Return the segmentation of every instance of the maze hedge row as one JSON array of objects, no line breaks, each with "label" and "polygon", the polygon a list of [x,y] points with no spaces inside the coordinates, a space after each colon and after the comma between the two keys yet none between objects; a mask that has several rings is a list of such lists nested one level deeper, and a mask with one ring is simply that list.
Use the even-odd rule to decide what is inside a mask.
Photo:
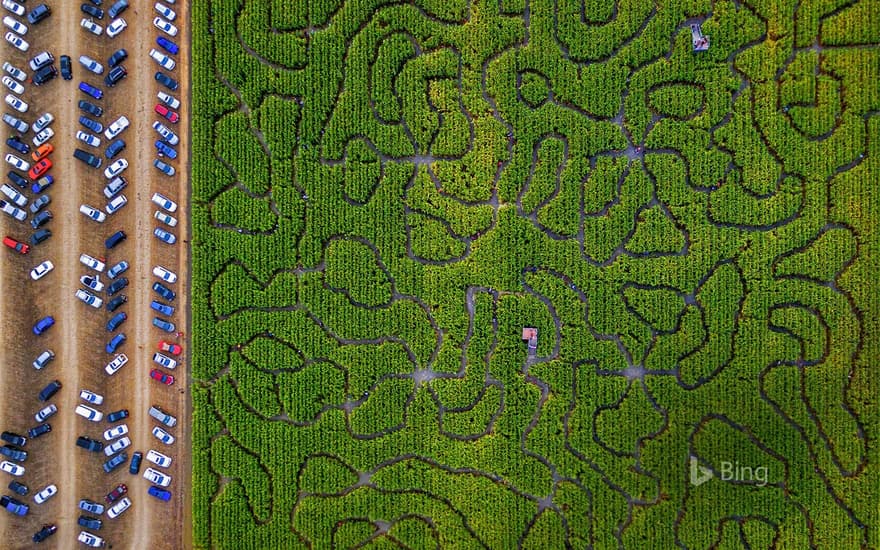
[{"label": "maze hedge row", "polygon": [[[875,0],[662,0],[417,0],[405,3],[376,0],[207,0],[193,3],[193,266],[194,540],[197,548],[343,548],[373,546],[481,548],[859,548],[878,547],[878,248],[880,210],[880,8]],[[692,52],[690,24],[699,22],[712,44],[707,52]],[[539,331],[534,349],[521,337],[524,326]]]}]

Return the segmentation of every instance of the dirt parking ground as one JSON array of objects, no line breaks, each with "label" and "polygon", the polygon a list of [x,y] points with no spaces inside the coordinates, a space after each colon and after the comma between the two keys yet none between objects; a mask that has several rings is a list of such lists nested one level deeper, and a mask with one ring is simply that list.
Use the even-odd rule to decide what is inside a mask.
[{"label": "dirt parking ground", "polygon": [[[34,54],[47,49],[57,57],[65,53],[73,58],[73,81],[56,79],[39,88],[28,83],[22,97],[31,107],[21,118],[30,123],[46,110],[54,114],[53,186],[49,188],[52,238],[22,257],[4,246],[0,259],[0,344],[2,351],[0,429],[23,433],[36,424],[33,416],[44,404],[37,400],[38,391],[55,378],[64,386],[52,400],[59,412],[49,420],[53,432],[27,443],[26,474],[18,479],[30,487],[30,494],[19,498],[30,505],[30,513],[22,519],[0,510],[0,538],[3,548],[32,548],[31,537],[44,523],[57,523],[58,531],[46,547],[76,549],[80,498],[100,501],[117,483],[127,484],[133,507],[115,521],[103,515],[104,528],[96,532],[114,548],[180,549],[190,547],[188,363],[189,221],[187,217],[189,188],[189,13],[187,1],[173,4],[181,33],[173,40],[182,46],[173,75],[182,85],[174,95],[182,99],[181,121],[172,127],[181,137],[175,178],[166,177],[153,168],[155,132],[151,128],[159,84],[153,79],[157,67],[148,54],[159,32],[152,26],[152,2],[135,2],[123,15],[129,27],[114,39],[89,34],[78,25],[84,15],[77,0],[53,0],[51,17],[28,30],[29,51],[23,54],[4,42],[0,47],[2,58],[31,73],[26,63]],[[104,89],[102,124],[106,125],[124,113],[133,125],[120,136],[128,143],[125,150],[128,205],[99,225],[77,212],[82,202],[102,209],[105,205],[103,172],[86,166],[72,157],[75,147],[88,148],[75,140],[80,113],[76,102],[87,97],[76,89],[82,79]],[[101,469],[104,453],[89,453],[73,444],[79,434],[99,439],[109,423],[91,423],[73,413],[83,387],[105,396],[102,412],[129,409],[130,454],[155,448],[172,457],[172,501],[166,504],[146,495],[149,484],[141,475],[131,476],[127,466],[107,475]],[[111,358],[103,349],[110,336],[103,326],[111,315],[105,308],[93,310],[73,297],[81,276],[90,271],[77,261],[81,252],[106,259],[108,267],[122,259],[129,261],[127,304],[120,309],[129,315],[121,329],[128,337],[121,349],[131,360],[118,374],[109,378],[102,369]],[[172,320],[185,335],[165,334],[152,326],[152,265],[163,264],[181,276],[173,286],[176,310]],[[178,342],[184,347],[183,364],[171,372],[177,380],[170,388],[148,378],[152,354],[161,338]],[[177,245],[167,245],[152,237],[154,206],[149,199],[156,190],[178,201]],[[104,63],[117,48],[126,48],[128,77],[112,89],[103,85],[102,78],[87,72],[75,61],[84,53]],[[178,426],[171,431],[178,441],[167,448],[149,433],[155,423],[146,412],[155,403],[178,417]],[[0,213],[0,232],[24,242],[33,232],[29,224]],[[47,258],[55,264],[55,270],[39,281],[30,281],[28,270]],[[30,330],[37,318],[52,314],[57,324],[44,336],[34,336]],[[44,505],[35,505],[32,495],[50,483],[58,485],[58,494]],[[43,349],[52,349],[57,357],[47,368],[37,372],[30,364]],[[126,231],[128,239],[111,251],[105,250],[103,239],[119,229]],[[13,494],[6,487],[13,477],[0,472],[0,493]],[[4,141],[13,131],[3,125]],[[28,200],[36,196],[27,189]],[[97,23],[107,26],[107,17]]]}]

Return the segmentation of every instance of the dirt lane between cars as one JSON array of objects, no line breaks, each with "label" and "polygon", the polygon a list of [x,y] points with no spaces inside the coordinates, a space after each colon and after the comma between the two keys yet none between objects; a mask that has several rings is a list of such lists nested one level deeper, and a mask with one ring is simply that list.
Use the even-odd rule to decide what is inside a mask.
[{"label": "dirt lane between cars", "polygon": [[[170,179],[153,168],[157,135],[151,128],[158,84],[153,77],[157,67],[148,54],[159,32],[152,26],[152,2],[130,7],[123,15],[129,27],[114,39],[93,36],[81,28],[79,2],[51,2],[52,16],[29,31],[30,50],[24,54],[5,44],[0,47],[0,55],[22,69],[34,54],[49,49],[57,59],[64,53],[73,58],[73,81],[58,78],[38,88],[28,83],[23,97],[32,107],[22,118],[30,123],[45,110],[55,114],[52,161],[55,184],[50,188],[53,237],[23,257],[6,248],[0,260],[1,344],[6,351],[0,384],[5,389],[0,409],[0,428],[23,433],[35,424],[33,414],[42,407],[35,396],[46,384],[57,377],[64,387],[52,400],[60,410],[50,421],[54,431],[28,443],[27,474],[22,478],[32,491],[20,500],[27,502],[32,512],[22,519],[0,510],[0,535],[6,548],[30,548],[30,536],[45,523],[56,523],[59,531],[48,541],[53,548],[77,549],[79,498],[101,501],[116,484],[126,483],[133,506],[117,520],[102,516],[104,528],[95,532],[115,548],[177,549],[190,547],[190,488],[188,391],[188,353],[189,223],[187,218],[189,174],[189,90],[188,5],[174,3],[180,34],[173,40],[182,46],[173,75],[182,85],[173,95],[182,100],[181,119],[177,125],[166,122],[181,138],[178,160],[168,162],[177,168],[177,175]],[[92,101],[105,109],[100,121],[105,126],[124,113],[133,125],[121,135],[128,145],[121,155],[131,164],[126,172],[128,205],[99,225],[77,212],[82,202],[103,210],[106,158],[100,170],[89,168],[71,156],[76,146],[102,156],[108,142],[103,135],[100,149],[91,149],[75,139],[80,113],[76,102],[87,97],[76,89],[82,79],[104,90],[104,99]],[[172,502],[163,503],[147,495],[148,482],[141,475],[149,463],[143,461],[138,477],[128,474],[128,463],[109,475],[103,472],[104,453],[90,453],[73,445],[79,434],[102,440],[102,433],[111,423],[92,423],[73,414],[82,387],[103,395],[106,401],[96,408],[106,414],[124,408],[130,410],[128,456],[154,448],[172,457]],[[117,310],[129,315],[120,329],[128,338],[119,351],[127,354],[130,362],[110,378],[102,369],[112,357],[103,350],[111,335],[103,327],[113,313],[89,307],[73,297],[81,275],[94,273],[78,262],[81,252],[106,259],[107,268],[121,260],[129,261],[127,304]],[[161,264],[175,271],[181,279],[169,287],[177,293],[172,320],[186,336],[177,338],[152,327],[152,265]],[[177,245],[167,246],[152,237],[154,205],[149,198],[156,190],[178,202]],[[105,64],[109,55],[118,48],[128,49],[127,78],[111,89],[76,63],[79,55],[86,54]],[[152,355],[160,338],[183,345],[182,363],[173,372],[176,382],[169,388],[149,379]],[[177,427],[167,430],[177,438],[172,446],[164,446],[149,433],[156,423],[146,413],[151,404],[159,405],[179,419]],[[0,231],[24,241],[33,231],[28,222],[18,222],[0,213]],[[55,262],[55,270],[40,281],[29,281],[28,270],[46,258]],[[58,322],[48,334],[37,338],[30,330],[37,318],[52,314]],[[59,494],[44,505],[34,505],[33,494],[50,482],[58,485]],[[30,364],[46,346],[56,350],[56,360],[39,373]],[[129,238],[111,251],[105,250],[104,239],[121,228]],[[12,476],[0,472],[3,495]],[[107,285],[112,281],[102,274],[101,279]]]}]

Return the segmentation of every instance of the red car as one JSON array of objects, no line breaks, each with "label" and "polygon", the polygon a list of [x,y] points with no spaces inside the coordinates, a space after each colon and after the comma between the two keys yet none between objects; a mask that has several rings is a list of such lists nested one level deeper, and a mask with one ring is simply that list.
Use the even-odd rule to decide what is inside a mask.
[{"label": "red car", "polygon": [[182,347],[179,345],[171,342],[165,341],[160,341],[158,345],[158,350],[168,352],[173,355],[176,356],[180,355],[182,351]]},{"label": "red car", "polygon": [[6,235],[3,239],[3,244],[12,249],[22,254],[28,254],[30,247],[28,244],[20,242]]},{"label": "red car", "polygon": [[48,158],[44,158],[31,167],[28,173],[29,177],[33,180],[37,179],[48,171],[52,166],[52,161]]},{"label": "red car", "polygon": [[159,381],[166,385],[172,385],[174,382],[174,376],[164,373],[158,369],[152,369],[150,372],[150,377],[155,380]]},{"label": "red car", "polygon": [[124,484],[120,484],[114,489],[106,495],[105,500],[108,504],[111,504],[119,499],[124,496],[127,492],[127,486]]},{"label": "red car", "polygon": [[177,123],[179,119],[179,115],[174,111],[169,109],[165,106],[161,104],[155,104],[155,112],[166,118],[168,120],[173,123]]}]

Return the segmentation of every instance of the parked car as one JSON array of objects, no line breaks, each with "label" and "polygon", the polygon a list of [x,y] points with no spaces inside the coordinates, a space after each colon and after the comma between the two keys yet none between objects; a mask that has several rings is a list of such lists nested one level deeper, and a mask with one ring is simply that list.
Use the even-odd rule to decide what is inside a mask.
[{"label": "parked car", "polygon": [[24,447],[27,442],[27,438],[17,433],[8,431],[5,431],[0,434],[0,438],[7,443],[20,447]]},{"label": "parked car", "polygon": [[128,490],[126,484],[119,484],[110,492],[105,496],[105,503],[111,504],[117,501],[121,498],[127,494]]},{"label": "parked car", "polygon": [[136,476],[139,472],[143,456],[142,452],[134,452],[129,467],[129,473]]},{"label": "parked car", "polygon": [[48,194],[44,194],[35,198],[32,202],[29,208],[32,214],[37,214],[46,206],[51,202],[51,198]]},{"label": "parked car", "polygon": [[83,253],[81,254],[79,259],[82,264],[98,272],[103,272],[105,265],[103,258],[101,259],[97,259],[88,255]]},{"label": "parked car", "polygon": [[115,315],[107,322],[106,327],[106,331],[112,332],[116,330],[127,318],[126,312],[120,312]]},{"label": "parked car", "polygon": [[80,283],[87,288],[91,290],[96,292],[100,292],[104,289],[105,285],[100,279],[99,275],[95,274],[94,276],[88,275],[82,275],[80,278]]},{"label": "parked car", "polygon": [[112,312],[122,305],[127,301],[127,297],[123,294],[112,299],[108,302],[106,307],[108,312]]},{"label": "parked car", "polygon": [[105,77],[104,82],[108,87],[113,87],[117,84],[123,79],[127,76],[127,71],[123,65],[118,65],[112,68]]},{"label": "parked car", "polygon": [[76,441],[76,445],[82,448],[91,452],[99,452],[103,450],[104,444],[100,441],[84,436],[79,436]]},{"label": "parked car", "polygon": [[155,80],[164,86],[171,91],[176,91],[179,86],[178,82],[170,76],[160,71],[157,71],[154,76]]},{"label": "parked car", "polygon": [[52,166],[52,161],[48,158],[44,158],[32,166],[28,172],[29,177],[33,180],[37,179],[48,171]]},{"label": "parked car", "polygon": [[93,116],[100,117],[103,115],[103,108],[88,101],[89,100],[80,99],[78,102],[79,109]]},{"label": "parked car", "polygon": [[167,445],[171,445],[174,441],[174,437],[170,434],[158,426],[154,426],[151,431],[152,435],[162,442]]},{"label": "parked car", "polygon": [[8,113],[3,113],[2,118],[3,122],[10,126],[18,132],[23,134],[27,132],[29,128],[27,124],[23,121],[15,116]]},{"label": "parked car", "polygon": [[128,166],[128,161],[124,158],[120,158],[115,161],[109,166],[105,169],[104,174],[105,178],[109,180],[117,176],[123,172]]},{"label": "parked car", "polygon": [[162,340],[158,344],[158,350],[160,351],[167,352],[175,356],[179,356],[182,352],[182,347],[175,343]]},{"label": "parked car", "polygon": [[[5,495],[0,498],[0,507],[15,515],[23,516],[27,514],[29,510],[28,506],[15,498]],[[3,471],[7,471],[2,465],[11,464],[7,462],[3,462],[0,466]],[[22,474],[25,468],[20,467]],[[21,475],[20,473],[12,475]]]},{"label": "parked car", "polygon": [[55,357],[55,354],[52,350],[48,349],[42,352],[33,362],[32,365],[36,370],[40,370],[46,367]]},{"label": "parked car", "polygon": [[177,158],[177,151],[166,142],[158,139],[155,143],[155,146],[157,150],[157,155],[160,157],[167,157],[172,160]]},{"label": "parked car", "polygon": [[89,547],[96,548],[100,548],[105,546],[105,542],[103,538],[99,536],[93,534],[86,531],[80,531],[77,540],[81,543]]},{"label": "parked car", "polygon": [[153,361],[159,365],[165,368],[170,369],[174,369],[177,365],[177,361],[159,352],[155,352],[153,356]]},{"label": "parked car", "polygon": [[127,23],[125,19],[120,17],[115,19],[109,23],[106,29],[106,33],[109,38],[114,38],[127,28]]},{"label": "parked car", "polygon": [[175,325],[172,323],[164,320],[158,317],[153,317],[152,325],[168,333],[172,333],[175,332]]},{"label": "parked car", "polygon": [[30,183],[28,180],[13,170],[7,172],[7,176],[12,183],[23,189],[27,188]]},{"label": "parked car", "polygon": [[176,62],[167,55],[153,48],[151,48],[149,52],[150,57],[161,67],[167,70],[172,71],[176,66]]},{"label": "parked car", "polygon": [[154,486],[150,486],[148,490],[148,494],[158,499],[166,502],[170,500],[172,495],[170,491]]},{"label": "parked car", "polygon": [[31,247],[27,244],[16,240],[6,235],[3,239],[3,244],[21,254],[27,254]]},{"label": "parked car", "polygon": [[106,441],[112,440],[122,436],[128,433],[129,431],[127,424],[120,424],[104,431],[103,436]]},{"label": "parked car", "polygon": [[20,82],[8,75],[5,75],[0,78],[0,82],[10,90],[13,94],[20,95],[25,92],[25,88]]},{"label": "parked car", "polygon": [[166,468],[170,467],[172,463],[172,459],[170,457],[152,449],[148,453],[146,457],[147,460],[152,463],[159,467]]},{"label": "parked car", "polygon": [[154,236],[161,241],[167,244],[175,244],[176,240],[176,236],[173,234],[161,228],[155,227],[153,232]]},{"label": "parked car", "polygon": [[[124,354],[119,354],[111,361],[105,366],[105,371],[108,375],[112,375],[119,371],[128,361],[128,357]],[[108,415],[108,420],[110,418]]]},{"label": "parked car", "polygon": [[60,55],[60,67],[62,78],[65,80],[72,80],[72,67],[71,60],[70,56],[66,55]]},{"label": "parked car", "polygon": [[152,483],[159,486],[163,487],[167,487],[171,482],[171,476],[165,474],[157,470],[147,467],[144,472],[143,477]]},{"label": "parked car", "polygon": [[154,218],[170,227],[176,227],[178,220],[174,217],[170,215],[159,210],[154,211]]},{"label": "parked car", "polygon": [[173,55],[177,55],[179,51],[179,47],[173,42],[162,36],[158,36],[156,40],[157,45],[158,45]]},{"label": "parked car", "polygon": [[95,409],[83,404],[78,404],[75,409],[75,413],[80,416],[90,421],[95,422],[100,422],[103,418],[103,413]]},{"label": "parked car", "polygon": [[114,519],[120,515],[128,509],[131,505],[131,500],[125,497],[108,509],[107,514],[109,518]]},{"label": "parked car", "polygon": [[103,130],[103,125],[99,122],[92,119],[84,115],[80,115],[78,120],[80,124],[93,132],[100,134]]},{"label": "parked car", "polygon": [[107,421],[110,423],[114,423],[129,417],[129,413],[128,409],[120,409],[122,410],[115,411],[107,416]]},{"label": "parked car", "polygon": [[[54,318],[50,316],[47,316],[40,319],[34,324],[33,329],[33,333],[38,336],[44,333],[55,324]],[[40,399],[44,401],[46,399]]]},{"label": "parked car", "polygon": [[31,154],[32,160],[37,161],[41,160],[51,154],[54,150],[53,145],[49,143],[45,143],[37,147],[37,149]]},{"label": "parked car", "polygon": [[157,205],[170,213],[174,213],[177,209],[177,204],[172,200],[157,192],[153,194],[151,199],[153,203]]},{"label": "parked car", "polygon": [[25,160],[17,156],[10,153],[5,154],[5,161],[16,169],[23,171],[27,171],[30,167],[30,164]]},{"label": "parked car", "polygon": [[102,504],[86,499],[81,499],[78,504],[78,508],[81,510],[98,515],[104,514],[104,507]]},{"label": "parked car", "polygon": [[27,460],[28,455],[27,451],[11,445],[4,445],[0,447],[0,454],[8,458],[17,462],[22,462]]},{"label": "parked car", "polygon": [[102,520],[90,516],[80,515],[78,519],[78,525],[87,528],[95,530],[100,530],[102,527]]},{"label": "parked car", "polygon": [[47,433],[51,432],[51,425],[47,423],[44,423],[31,428],[28,431],[28,436],[32,439],[37,438]]},{"label": "parked car", "polygon": [[110,8],[108,11],[108,16],[112,18],[116,17],[122,13],[127,9],[129,5],[128,0],[117,0]]},{"label": "parked car", "polygon": [[104,15],[104,10],[96,6],[86,3],[81,3],[81,11],[86,14],[97,19],[103,19]]},{"label": "parked car", "polygon": [[102,466],[105,472],[106,473],[110,473],[126,462],[128,457],[127,454],[123,451],[106,461]]},{"label": "parked car", "polygon": [[107,159],[112,159],[120,153],[126,148],[126,142],[120,138],[110,143],[107,147],[105,151],[105,155]]},{"label": "parked car", "polygon": [[[2,461],[0,464],[0,470],[14,476],[18,477],[22,476],[26,472],[24,467],[9,461]],[[9,510],[6,503],[0,500],[0,505]],[[6,499],[10,497],[3,496],[2,499]]]},{"label": "parked car", "polygon": [[87,94],[95,99],[100,99],[103,97],[103,93],[100,89],[95,87],[88,83],[84,82],[79,82],[79,90]]},{"label": "parked car", "polygon": [[30,276],[32,280],[39,280],[55,268],[52,262],[47,260],[34,267],[30,272]]},{"label": "parked car", "polygon": [[96,405],[101,405],[104,400],[103,396],[89,390],[82,389],[80,392],[80,398],[88,403]]},{"label": "parked car", "polygon": [[168,21],[160,17],[154,17],[153,24],[156,28],[172,37],[176,36],[178,32],[177,27]]},{"label": "parked car", "polygon": [[105,351],[110,354],[115,353],[119,347],[126,339],[125,333],[118,333],[106,344]]},{"label": "parked car", "polygon": [[4,200],[0,200],[0,210],[12,217],[18,221],[24,221],[27,215],[25,211],[16,207]]},{"label": "parked car", "polygon": [[173,427],[177,424],[177,419],[163,410],[159,407],[153,404],[148,411],[149,415],[163,424],[168,427]]},{"label": "parked car", "polygon": [[104,448],[104,452],[105,456],[110,456],[123,450],[131,446],[131,442],[130,438],[126,437],[122,437],[117,439],[111,444]]},{"label": "parked car", "polygon": [[53,404],[49,404],[36,413],[34,417],[36,422],[41,423],[56,413],[57,413],[57,406]]},{"label": "parked car", "polygon": [[[18,136],[12,136],[6,140],[6,144],[13,149],[18,152],[27,155],[30,151],[30,146],[26,143],[20,140]],[[3,78],[5,83],[5,79],[9,78],[11,77],[5,76]]]},{"label": "parked car", "polygon": [[28,202],[26,197],[22,194],[7,184],[2,184],[0,187],[0,191],[8,198],[10,202],[14,204],[18,207],[23,208]]},{"label": "parked car", "polygon": [[24,6],[13,0],[3,0],[2,4],[4,8],[11,12],[17,16],[21,16],[25,15],[25,10]]},{"label": "parked car", "polygon": [[54,135],[54,131],[51,127],[47,127],[38,132],[33,138],[32,142],[36,148],[48,142]]},{"label": "parked car", "polygon": [[27,486],[20,482],[13,480],[8,484],[8,488],[17,494],[21,496],[26,496],[30,490]]},{"label": "parked car", "polygon": [[7,61],[4,61],[2,67],[5,72],[20,82],[27,80],[27,75],[25,71],[13,65]]},{"label": "parked car", "polygon": [[34,501],[38,504],[44,503],[58,492],[56,485],[50,484],[40,491],[34,495]]},{"label": "parked car", "polygon": [[27,18],[30,24],[37,24],[44,20],[51,14],[51,10],[48,5],[44,4],[39,4],[32,10],[28,13]]},{"label": "parked car", "polygon": [[100,168],[102,162],[101,158],[93,154],[78,148],[75,148],[73,157],[83,162],[89,166],[95,168]]},{"label": "parked car", "polygon": [[100,223],[104,222],[106,218],[106,214],[100,210],[87,204],[83,204],[79,206],[79,211],[84,215],[94,221]]},{"label": "parked car", "polygon": [[85,68],[89,71],[95,74],[99,75],[103,73],[104,69],[103,65],[99,62],[90,57],[82,54],[79,58],[79,63]]},{"label": "parked car", "polygon": [[26,35],[28,31],[28,27],[21,22],[10,16],[3,16],[3,24],[13,32],[19,35]]},{"label": "parked car", "polygon": [[47,229],[39,229],[31,236],[30,241],[31,245],[35,246],[43,242],[51,237],[51,231]]},{"label": "parked car", "polygon": [[157,97],[163,104],[172,109],[178,109],[180,106],[180,101],[176,98],[165,92],[159,91],[157,93]]},{"label": "parked car", "polygon": [[154,121],[152,125],[153,129],[157,131],[159,134],[169,145],[174,146],[179,143],[179,137],[170,129],[159,121]]},{"label": "parked car", "polygon": [[42,51],[35,56],[29,60],[29,66],[31,70],[35,71],[44,66],[51,64],[54,60],[54,56],[50,52],[46,51]]},{"label": "parked car", "polygon": [[103,34],[103,26],[99,25],[92,20],[87,18],[81,18],[80,26],[89,32],[95,35],[99,36]]},{"label": "parked car", "polygon": [[127,286],[129,282],[127,278],[123,277],[115,280],[109,286],[107,290],[108,295],[112,296],[112,295],[116,294]]},{"label": "parked car", "polygon": [[118,65],[124,61],[128,56],[128,52],[124,48],[120,48],[113,52],[108,58],[108,67],[112,68]]},{"label": "parked car", "polygon": [[[109,250],[115,247],[127,238],[127,237],[124,231],[117,231],[105,240],[105,247]],[[107,206],[108,212],[114,212],[120,208],[125,204],[124,200],[121,204],[117,203],[114,207],[114,203],[111,200],[111,204]],[[115,201],[120,198],[125,199],[125,196],[120,196],[113,200]],[[111,206],[113,206],[114,210],[111,210]]]},{"label": "parked car", "polygon": [[159,2],[155,2],[154,7],[155,11],[159,14],[159,16],[169,21],[173,21],[176,17],[176,13],[169,7]]},{"label": "parked car", "polygon": [[176,294],[165,286],[158,282],[153,282],[152,289],[158,294],[167,300],[171,301],[175,298]]},{"label": "parked car", "polygon": [[168,120],[173,123],[177,123],[179,121],[179,117],[178,113],[170,109],[161,103],[157,103],[154,107],[155,112]]},{"label": "parked car", "polygon": [[154,380],[158,381],[165,385],[173,385],[174,381],[174,377],[172,375],[165,373],[158,369],[152,369],[150,372],[150,377]]},{"label": "parked car", "polygon": [[174,311],[173,307],[163,303],[156,300],[152,300],[150,305],[151,309],[159,313],[164,315],[169,316],[173,315]]},{"label": "parked car", "polygon": [[44,541],[51,536],[54,535],[57,530],[57,525],[53,524],[48,524],[42,526],[40,530],[35,533],[32,537],[32,541],[35,543],[39,543]]},{"label": "parked car", "polygon": [[54,65],[48,65],[35,71],[30,82],[37,86],[40,86],[54,79],[58,75],[58,71]]},{"label": "parked car", "polygon": [[129,267],[129,263],[123,260],[119,262],[106,271],[109,278],[113,279],[122,273],[126,271]]}]

